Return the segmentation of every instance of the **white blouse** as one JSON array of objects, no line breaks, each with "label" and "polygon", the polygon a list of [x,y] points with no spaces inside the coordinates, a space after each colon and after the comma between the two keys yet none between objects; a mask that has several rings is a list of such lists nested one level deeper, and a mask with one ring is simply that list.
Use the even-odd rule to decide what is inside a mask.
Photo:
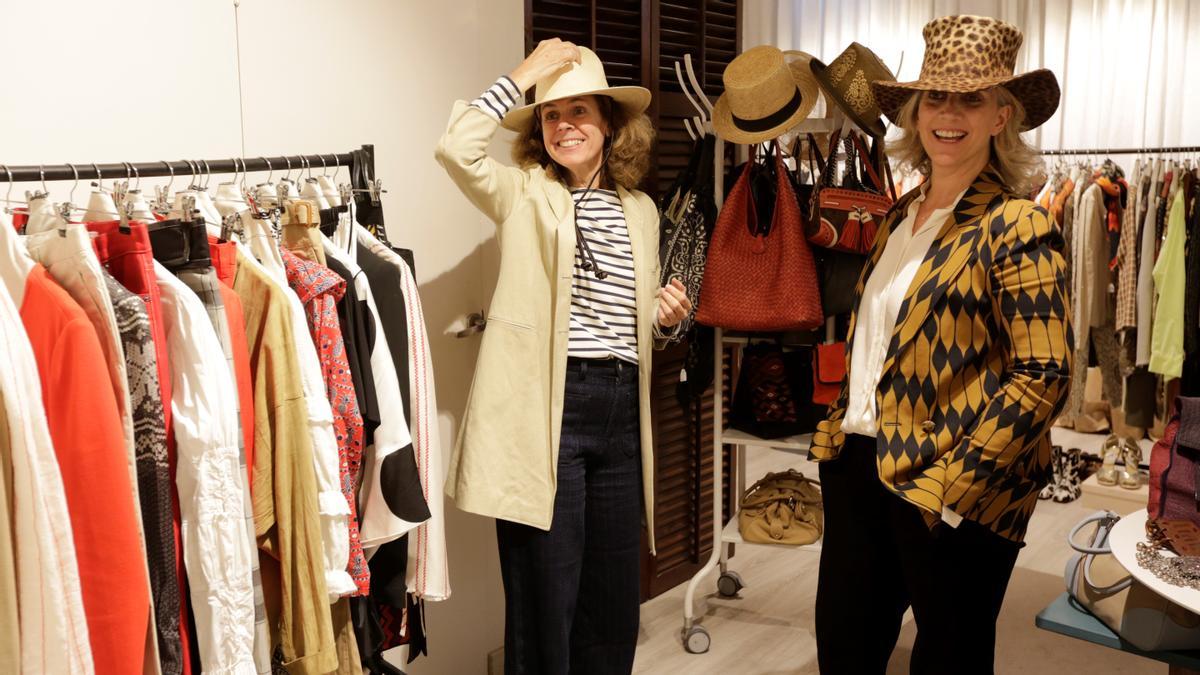
[{"label": "white blouse", "polygon": [[966,190],[953,199],[947,208],[933,210],[919,232],[913,235],[912,226],[920,205],[925,199],[926,183],[921,193],[909,206],[905,218],[891,231],[882,254],[866,283],[856,316],[856,324],[849,375],[849,393],[847,407],[842,426],[844,432],[876,437],[878,430],[876,391],[882,376],[882,368],[900,309],[915,275],[937,234]]},{"label": "white blouse", "polygon": [[179,499],[183,548],[203,672],[226,675],[257,674],[254,656],[255,601],[251,558],[259,553],[252,547],[251,519],[246,518],[243,494],[246,477],[238,451],[237,388],[207,310],[194,292],[156,261],[153,266],[160,295],[172,384],[172,421],[177,447],[176,483]]}]

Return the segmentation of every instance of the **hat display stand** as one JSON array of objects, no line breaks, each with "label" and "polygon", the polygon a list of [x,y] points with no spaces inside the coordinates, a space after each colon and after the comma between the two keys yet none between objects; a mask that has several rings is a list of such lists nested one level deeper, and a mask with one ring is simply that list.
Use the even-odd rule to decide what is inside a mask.
[{"label": "hat display stand", "polygon": [[[712,639],[706,627],[696,621],[695,596],[700,583],[719,568],[716,586],[720,597],[735,597],[745,585],[739,574],[729,568],[729,552],[735,544],[745,544],[738,527],[737,503],[732,505],[730,521],[722,521],[725,490],[712,489],[711,524],[714,544],[709,559],[688,581],[683,604],[682,644],[687,653],[702,654],[709,650]],[[808,450],[808,438],[790,437],[765,440],[725,426],[723,420],[725,346],[747,344],[748,337],[729,335],[719,327],[714,329],[713,402],[714,422],[712,465],[718,472],[723,465],[724,445],[734,445],[733,474],[729,479],[739,497],[746,491],[745,452],[749,447],[768,447],[787,450],[802,455]],[[705,132],[712,133],[712,106],[694,75],[690,55],[684,55],[682,71],[677,63],[675,68],[680,87],[699,114],[684,123],[694,138]],[[845,124],[844,117],[836,114],[829,117],[807,118],[779,135],[834,132]],[[724,141],[717,135],[714,157],[714,193],[718,210],[722,206],[724,191]],[[821,551],[819,541],[805,546],[774,546],[804,555]],[[719,486],[723,484],[724,477],[715,477]],[[750,146],[739,146],[740,155]]]}]

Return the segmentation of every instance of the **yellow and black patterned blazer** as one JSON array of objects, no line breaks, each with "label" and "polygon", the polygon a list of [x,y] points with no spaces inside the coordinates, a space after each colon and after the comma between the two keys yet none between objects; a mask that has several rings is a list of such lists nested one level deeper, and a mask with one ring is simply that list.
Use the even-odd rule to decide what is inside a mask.
[{"label": "yellow and black patterned blazer", "polygon": [[[929,249],[901,306],[876,393],[879,427],[876,465],[883,485],[926,512],[928,520],[946,507],[1014,541],[1022,541],[1040,489],[1048,480],[1050,460],[1049,428],[1065,404],[1068,395],[1073,341],[1061,233],[1043,209],[1006,191],[990,166],[969,187]],[[845,440],[841,426],[848,399],[848,375],[839,396],[812,439],[811,457],[818,461],[836,458]],[[901,224],[917,189],[902,197],[884,220],[870,257],[857,283],[855,308],[892,228]],[[845,360],[849,370],[857,311],[851,315]]]}]

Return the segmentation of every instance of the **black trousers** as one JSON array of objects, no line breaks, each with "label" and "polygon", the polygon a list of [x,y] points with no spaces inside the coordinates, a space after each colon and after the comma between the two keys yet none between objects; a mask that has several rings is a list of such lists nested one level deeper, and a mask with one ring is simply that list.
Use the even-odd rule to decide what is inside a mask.
[{"label": "black trousers", "polygon": [[840,457],[820,464],[825,523],[816,602],[816,633],[820,671],[825,675],[866,675],[884,672],[897,640],[905,610],[911,605],[918,630],[909,672],[916,674],[987,674],[993,672],[996,621],[1020,546],[965,518],[956,529],[940,522],[931,532],[917,508],[886,489],[879,480],[876,465],[876,440],[862,435],[848,435]]},{"label": "black trousers", "polygon": [[642,492],[637,367],[612,360],[570,360],[568,367],[553,518],[550,531],[502,520],[496,521],[500,560],[506,601],[505,670],[506,675],[627,674],[632,670],[639,623]]}]

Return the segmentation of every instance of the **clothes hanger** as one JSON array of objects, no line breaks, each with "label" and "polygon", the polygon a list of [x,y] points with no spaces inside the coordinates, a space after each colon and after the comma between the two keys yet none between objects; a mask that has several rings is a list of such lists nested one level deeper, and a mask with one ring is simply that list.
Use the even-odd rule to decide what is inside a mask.
[{"label": "clothes hanger", "polygon": [[170,161],[161,161],[168,169],[170,175],[168,184],[165,187],[155,186],[155,199],[152,211],[159,214],[164,214],[169,211],[169,207],[170,193],[175,177],[173,166]]},{"label": "clothes hanger", "polygon": [[318,179],[318,184],[328,203],[332,206],[339,206],[343,205],[340,195],[334,182],[328,174],[328,168],[323,155],[318,155],[322,164],[322,172]]},{"label": "clothes hanger", "polygon": [[151,206],[144,197],[140,185],[140,174],[137,168],[133,163],[128,163],[128,169],[133,172],[134,180],[133,186],[127,189],[125,203],[132,206],[131,218],[152,223],[154,219]]},{"label": "clothes hanger", "polygon": [[98,180],[94,183],[95,189],[89,197],[88,205],[83,217],[85,221],[96,221],[111,220],[118,211],[116,204],[109,191],[103,186],[103,173],[97,164],[91,163]]},{"label": "clothes hanger", "polygon": [[[7,177],[8,188],[3,202],[6,204],[18,203],[11,200],[11,194],[13,187],[13,177],[8,165],[4,165],[3,167]],[[8,214],[14,213],[14,209],[9,206],[4,206],[4,212]]]}]

